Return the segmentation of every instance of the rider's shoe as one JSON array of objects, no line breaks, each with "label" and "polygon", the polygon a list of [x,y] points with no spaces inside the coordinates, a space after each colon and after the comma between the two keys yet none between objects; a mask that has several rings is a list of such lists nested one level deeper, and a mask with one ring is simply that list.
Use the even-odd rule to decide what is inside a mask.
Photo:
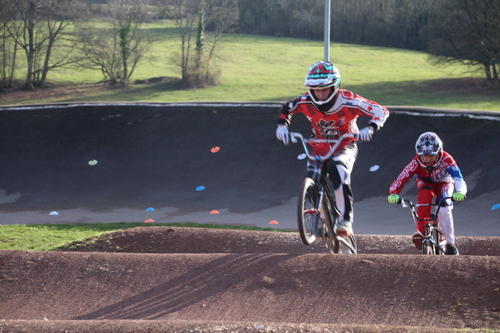
[{"label": "rider's shoe", "polygon": [[422,245],[423,237],[421,233],[419,232],[415,232],[412,236],[412,241],[414,245],[417,250],[422,250]]},{"label": "rider's shoe", "polygon": [[446,244],[445,254],[448,255],[459,255],[459,252],[457,248],[454,244]]},{"label": "rider's shoe", "polygon": [[337,225],[336,233],[340,236],[344,236],[342,237],[349,236],[353,236],[352,222],[348,221],[339,221]]}]

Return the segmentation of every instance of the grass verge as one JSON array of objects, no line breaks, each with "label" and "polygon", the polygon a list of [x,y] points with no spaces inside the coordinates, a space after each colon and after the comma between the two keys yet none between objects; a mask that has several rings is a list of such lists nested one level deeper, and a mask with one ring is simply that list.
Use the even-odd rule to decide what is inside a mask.
[{"label": "grass verge", "polygon": [[120,222],[118,223],[86,223],[64,224],[40,224],[18,225],[0,225],[0,250],[50,251],[55,251],[75,241],[81,240],[86,238],[97,237],[105,233],[119,230],[123,230],[138,227],[165,226],[206,228],[247,230],[274,231],[286,232],[286,230],[278,230],[270,228],[250,227],[246,226],[234,225],[201,224],[195,223],[151,223],[153,224]]}]

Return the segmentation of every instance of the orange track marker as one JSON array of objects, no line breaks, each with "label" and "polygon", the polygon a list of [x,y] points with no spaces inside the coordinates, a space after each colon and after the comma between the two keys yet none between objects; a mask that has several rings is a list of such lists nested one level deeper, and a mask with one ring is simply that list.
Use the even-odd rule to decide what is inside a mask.
[{"label": "orange track marker", "polygon": [[273,220],[268,223],[270,224],[279,224],[279,222],[275,220]]},{"label": "orange track marker", "polygon": [[211,152],[214,153],[216,153],[220,151],[220,147],[216,146],[215,146],[211,148]]},{"label": "orange track marker", "polygon": [[152,223],[155,221],[153,219],[149,218],[148,218],[143,222],[146,223]]},{"label": "orange track marker", "polygon": [[220,214],[219,211],[215,210],[213,210],[209,213],[212,214]]}]

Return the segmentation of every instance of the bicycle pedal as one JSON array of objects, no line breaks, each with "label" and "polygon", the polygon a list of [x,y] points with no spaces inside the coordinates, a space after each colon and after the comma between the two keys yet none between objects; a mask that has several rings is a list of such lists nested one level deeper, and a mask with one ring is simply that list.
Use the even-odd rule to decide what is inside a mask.
[{"label": "bicycle pedal", "polygon": [[412,235],[412,242],[417,250],[422,250],[422,243],[424,239],[424,237],[419,233],[417,232]]}]

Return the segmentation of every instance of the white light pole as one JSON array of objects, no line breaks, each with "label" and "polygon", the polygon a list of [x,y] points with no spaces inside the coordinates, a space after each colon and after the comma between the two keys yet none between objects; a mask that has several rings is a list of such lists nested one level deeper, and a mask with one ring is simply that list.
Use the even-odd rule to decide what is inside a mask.
[{"label": "white light pole", "polygon": [[325,19],[324,26],[324,61],[330,61],[330,28],[331,6],[331,0],[325,0],[325,16],[324,21]]}]

